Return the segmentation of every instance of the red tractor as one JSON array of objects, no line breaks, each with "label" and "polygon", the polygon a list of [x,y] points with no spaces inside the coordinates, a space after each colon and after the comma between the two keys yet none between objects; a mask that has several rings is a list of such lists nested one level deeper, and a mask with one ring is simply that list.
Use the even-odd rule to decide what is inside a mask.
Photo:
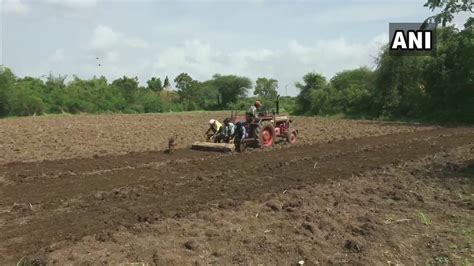
[{"label": "red tractor", "polygon": [[240,125],[244,126],[246,134],[243,138],[236,136],[234,140],[235,147],[237,151],[243,151],[247,146],[251,146],[261,148],[267,148],[272,147],[279,137],[280,138],[285,139],[290,144],[294,144],[297,140],[298,130],[291,128],[292,121],[288,114],[279,114],[279,104],[277,100],[277,111],[270,114],[267,112],[262,112],[250,122],[246,122],[246,115],[238,115],[237,112],[232,112],[230,120],[235,124],[240,123]]}]

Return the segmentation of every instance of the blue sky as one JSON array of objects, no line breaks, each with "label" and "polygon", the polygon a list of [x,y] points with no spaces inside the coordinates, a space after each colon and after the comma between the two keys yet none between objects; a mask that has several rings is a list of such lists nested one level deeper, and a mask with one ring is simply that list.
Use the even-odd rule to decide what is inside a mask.
[{"label": "blue sky", "polygon": [[228,1],[169,1],[159,0],[139,1],[73,0],[1,0],[2,46],[1,63],[10,68],[19,76],[32,76],[39,77],[51,73],[56,74],[77,75],[82,78],[105,75],[110,81],[123,75],[137,76],[143,85],[152,75],[164,78],[167,74],[172,79],[181,72],[187,72],[194,78],[200,80],[209,79],[214,73],[245,75],[255,80],[258,76],[279,79],[280,91],[283,95],[288,84],[288,95],[298,94],[293,84],[310,71],[322,73],[328,78],[340,71],[361,66],[374,67],[374,59],[377,55],[379,47],[388,41],[388,22],[421,22],[432,13],[422,5],[425,1],[408,0],[314,1],[272,1],[268,0]]}]

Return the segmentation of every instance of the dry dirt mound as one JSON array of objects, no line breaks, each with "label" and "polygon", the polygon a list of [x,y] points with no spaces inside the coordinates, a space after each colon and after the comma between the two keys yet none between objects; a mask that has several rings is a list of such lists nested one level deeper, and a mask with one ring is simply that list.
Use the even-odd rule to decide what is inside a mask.
[{"label": "dry dirt mound", "polygon": [[0,261],[14,263],[24,256],[61,264],[87,262],[145,262],[161,264],[177,264],[197,262],[222,264],[241,263],[293,264],[302,261],[309,263],[354,263],[367,264],[444,262],[464,262],[472,252],[472,178],[472,169],[474,134],[473,128],[451,128],[402,133],[289,147],[279,146],[267,151],[259,150],[243,154],[227,155],[181,150],[172,156],[154,152],[119,155],[77,160],[63,160],[39,163],[16,163],[0,167],[0,229]]}]

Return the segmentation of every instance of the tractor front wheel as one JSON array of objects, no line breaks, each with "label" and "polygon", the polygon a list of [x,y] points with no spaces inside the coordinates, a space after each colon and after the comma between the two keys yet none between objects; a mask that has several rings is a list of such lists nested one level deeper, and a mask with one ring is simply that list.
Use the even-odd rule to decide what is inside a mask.
[{"label": "tractor front wheel", "polygon": [[272,147],[275,141],[275,129],[273,125],[268,122],[264,122],[258,126],[255,130],[255,137],[258,147],[263,148],[267,148]]}]

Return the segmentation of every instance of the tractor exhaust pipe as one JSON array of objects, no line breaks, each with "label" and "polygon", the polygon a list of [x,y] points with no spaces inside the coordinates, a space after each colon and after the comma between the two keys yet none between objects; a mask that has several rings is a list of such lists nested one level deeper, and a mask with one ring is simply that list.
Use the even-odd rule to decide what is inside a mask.
[{"label": "tractor exhaust pipe", "polygon": [[279,114],[279,99],[280,95],[277,95],[276,102],[276,113]]}]

